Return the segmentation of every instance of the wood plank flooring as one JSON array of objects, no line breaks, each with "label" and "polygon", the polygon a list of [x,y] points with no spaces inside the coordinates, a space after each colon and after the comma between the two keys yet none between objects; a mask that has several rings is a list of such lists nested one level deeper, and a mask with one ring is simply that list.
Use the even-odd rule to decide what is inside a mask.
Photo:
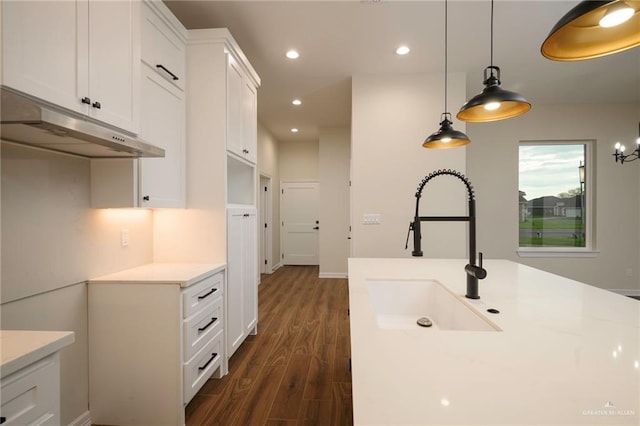
[{"label": "wood plank flooring", "polygon": [[186,407],[186,426],[215,425],[251,425],[288,426],[301,425],[344,426],[353,425],[350,362],[350,344],[348,306],[348,285],[346,279],[318,279],[318,266],[286,266],[269,275],[262,275],[259,290],[259,312],[258,335],[249,336],[229,361],[229,374],[222,379],[210,379]]}]

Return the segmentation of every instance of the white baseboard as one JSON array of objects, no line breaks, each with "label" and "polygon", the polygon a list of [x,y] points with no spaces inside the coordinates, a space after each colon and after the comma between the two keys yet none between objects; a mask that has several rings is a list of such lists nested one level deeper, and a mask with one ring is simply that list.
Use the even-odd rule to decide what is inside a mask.
[{"label": "white baseboard", "polygon": [[91,426],[92,424],[90,413],[89,411],[86,411],[69,424],[69,426]]},{"label": "white baseboard", "polygon": [[323,273],[319,273],[319,278],[341,279],[349,278],[347,273],[339,273],[325,272],[321,272]]},{"label": "white baseboard", "polygon": [[278,269],[283,266],[280,262],[276,264],[272,267],[272,272],[274,272]]},{"label": "white baseboard", "polygon": [[640,289],[608,289],[611,291],[615,293],[620,294],[626,296],[631,296],[640,297]]}]

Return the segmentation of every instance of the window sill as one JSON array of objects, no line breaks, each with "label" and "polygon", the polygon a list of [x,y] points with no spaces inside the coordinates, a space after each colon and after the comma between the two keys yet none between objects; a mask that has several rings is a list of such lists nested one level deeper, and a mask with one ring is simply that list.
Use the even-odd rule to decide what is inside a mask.
[{"label": "window sill", "polygon": [[542,248],[534,247],[521,247],[516,251],[518,256],[524,258],[593,258],[598,256],[600,252],[599,250],[587,249],[565,248],[558,248],[546,247]]}]

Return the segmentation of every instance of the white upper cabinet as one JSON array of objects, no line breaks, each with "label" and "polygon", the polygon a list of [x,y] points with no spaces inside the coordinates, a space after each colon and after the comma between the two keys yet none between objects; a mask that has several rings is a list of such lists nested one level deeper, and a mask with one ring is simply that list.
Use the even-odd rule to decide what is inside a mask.
[{"label": "white upper cabinet", "polygon": [[186,39],[186,30],[161,2],[144,2],[142,6],[142,36],[141,52],[142,60],[140,138],[165,150],[165,157],[117,160],[95,159],[91,161],[91,190],[92,208],[121,208],[138,207],[161,208],[185,208],[186,200],[185,93],[183,89],[185,83]]},{"label": "white upper cabinet", "polygon": [[140,29],[140,1],[129,1],[76,0],[43,2],[17,1],[2,2],[2,84],[22,92],[133,133],[139,133]]},{"label": "white upper cabinet", "polygon": [[255,164],[257,160],[257,90],[255,84],[245,75],[238,63],[231,55],[227,55],[228,64],[227,71],[227,116],[228,120],[227,131],[227,150]]},{"label": "white upper cabinet", "polygon": [[144,66],[143,71],[142,94],[142,118],[141,137],[165,150],[165,158],[140,158],[140,206],[164,208],[170,207],[185,208],[185,104],[184,93],[173,86],[151,68]]},{"label": "white upper cabinet", "polygon": [[165,79],[183,91],[185,88],[185,43],[158,14],[154,13],[151,9],[151,5],[145,2],[142,12],[143,17],[142,22],[142,61]]}]

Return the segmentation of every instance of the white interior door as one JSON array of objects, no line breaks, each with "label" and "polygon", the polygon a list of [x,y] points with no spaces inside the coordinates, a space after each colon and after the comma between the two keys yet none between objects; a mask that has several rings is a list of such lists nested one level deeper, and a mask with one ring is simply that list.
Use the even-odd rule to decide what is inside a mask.
[{"label": "white interior door", "polygon": [[283,182],[281,194],[282,240],[282,261],[284,265],[319,265],[319,246],[318,241],[319,225],[319,182]]}]

